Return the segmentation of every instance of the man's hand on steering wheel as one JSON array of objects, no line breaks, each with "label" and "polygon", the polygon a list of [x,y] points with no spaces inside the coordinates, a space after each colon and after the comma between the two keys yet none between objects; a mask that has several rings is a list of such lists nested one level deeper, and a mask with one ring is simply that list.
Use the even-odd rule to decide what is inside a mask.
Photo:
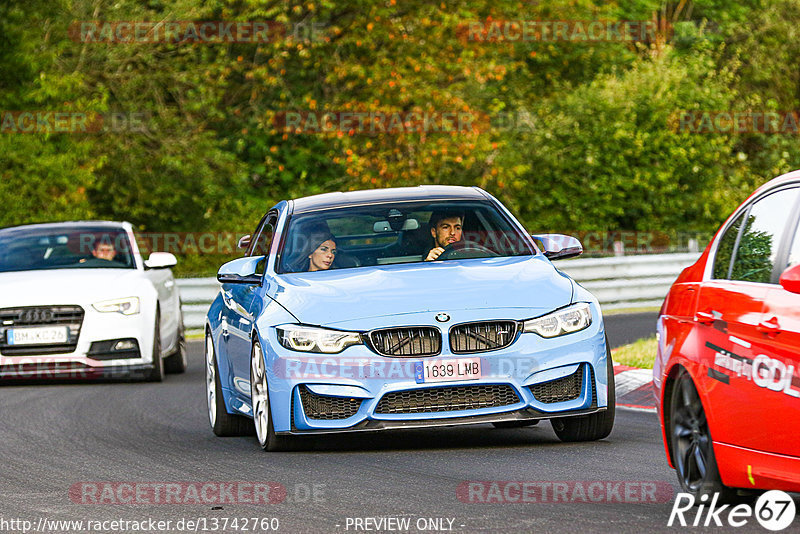
[{"label": "man's hand on steering wheel", "polygon": [[445,250],[445,248],[440,247],[436,247],[431,250],[428,254],[424,261],[433,261],[439,258],[439,257]]},{"label": "man's hand on steering wheel", "polygon": [[440,260],[444,260],[493,256],[498,256],[496,252],[475,243],[467,243],[462,240],[447,245],[436,257]]}]

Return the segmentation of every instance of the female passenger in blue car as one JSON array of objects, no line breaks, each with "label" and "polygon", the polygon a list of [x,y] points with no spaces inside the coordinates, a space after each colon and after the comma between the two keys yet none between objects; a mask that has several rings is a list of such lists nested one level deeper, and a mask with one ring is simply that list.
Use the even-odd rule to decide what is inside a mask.
[{"label": "female passenger in blue car", "polygon": [[314,247],[308,256],[309,261],[307,271],[328,270],[334,262],[336,254],[336,245],[334,237],[330,232],[325,233],[313,234],[309,237],[309,245]]}]

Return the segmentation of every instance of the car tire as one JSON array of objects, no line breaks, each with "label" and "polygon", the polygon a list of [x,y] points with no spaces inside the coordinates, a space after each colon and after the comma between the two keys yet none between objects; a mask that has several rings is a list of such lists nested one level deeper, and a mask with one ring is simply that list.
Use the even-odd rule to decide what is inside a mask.
[{"label": "car tire", "polygon": [[174,352],[164,360],[165,373],[180,374],[185,372],[188,366],[188,362],[184,324],[182,314],[180,314],[177,338],[177,346],[175,352]]},{"label": "car tire", "polygon": [[702,403],[694,383],[688,371],[682,368],[674,381],[669,403],[669,421],[667,427],[670,439],[670,446],[673,463],[682,491],[692,494],[698,500],[703,494],[710,497],[719,492],[721,500],[731,501],[736,498],[736,490],[728,487],[722,483],[713,448],[713,443]]},{"label": "car tire", "polygon": [[275,433],[269,398],[268,380],[266,374],[266,368],[262,350],[258,341],[255,341],[252,346],[250,371],[251,401],[254,424],[259,445],[266,451],[272,451],[287,450],[292,448],[293,443],[290,437],[279,436]]},{"label": "car tire", "polygon": [[538,420],[522,421],[509,421],[495,422],[491,424],[498,429],[504,429],[519,428],[538,425],[537,424],[541,421],[537,419]]},{"label": "car tire", "polygon": [[607,398],[608,402],[606,410],[587,415],[564,418],[556,418],[550,420],[556,434],[561,441],[566,442],[594,441],[606,438],[612,431],[615,418],[615,385],[613,367],[610,348],[606,342],[607,360],[607,375],[608,393]]},{"label": "car tire", "polygon": [[209,420],[210,425],[215,435],[221,437],[253,435],[253,423],[249,418],[228,413],[224,402],[216,355],[211,335],[207,333],[205,339],[205,372],[206,396]]},{"label": "car tire", "polygon": [[161,356],[160,316],[159,312],[157,309],[154,330],[154,336],[152,356],[152,368],[147,378],[148,381],[153,382],[160,382],[164,380],[164,362]]}]

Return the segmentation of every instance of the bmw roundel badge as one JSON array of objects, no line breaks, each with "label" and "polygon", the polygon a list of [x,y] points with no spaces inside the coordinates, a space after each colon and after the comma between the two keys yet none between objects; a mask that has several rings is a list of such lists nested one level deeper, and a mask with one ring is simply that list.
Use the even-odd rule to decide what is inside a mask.
[{"label": "bmw roundel badge", "polygon": [[440,313],[435,316],[436,321],[444,323],[450,320],[450,316],[448,314],[444,313]]}]

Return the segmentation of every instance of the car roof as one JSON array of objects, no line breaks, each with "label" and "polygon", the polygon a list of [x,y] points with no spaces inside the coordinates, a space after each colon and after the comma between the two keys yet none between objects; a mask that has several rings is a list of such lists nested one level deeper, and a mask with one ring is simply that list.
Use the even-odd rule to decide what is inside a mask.
[{"label": "car roof", "polygon": [[107,221],[101,220],[96,221],[90,220],[83,220],[81,221],[68,221],[45,223],[39,223],[19,225],[0,228],[0,232],[10,232],[33,230],[38,230],[57,229],[60,227],[87,227],[126,230],[130,227],[130,223],[124,222]]},{"label": "car roof", "polygon": [[777,177],[769,181],[758,188],[756,190],[753,195],[754,196],[761,193],[761,192],[785,185],[791,183],[800,182],[800,170],[796,170]]},{"label": "car roof", "polygon": [[488,198],[482,190],[476,187],[431,185],[424,185],[415,187],[389,188],[358,191],[328,193],[295,199],[293,203],[293,212],[297,213],[379,203],[425,200],[484,200]]}]

